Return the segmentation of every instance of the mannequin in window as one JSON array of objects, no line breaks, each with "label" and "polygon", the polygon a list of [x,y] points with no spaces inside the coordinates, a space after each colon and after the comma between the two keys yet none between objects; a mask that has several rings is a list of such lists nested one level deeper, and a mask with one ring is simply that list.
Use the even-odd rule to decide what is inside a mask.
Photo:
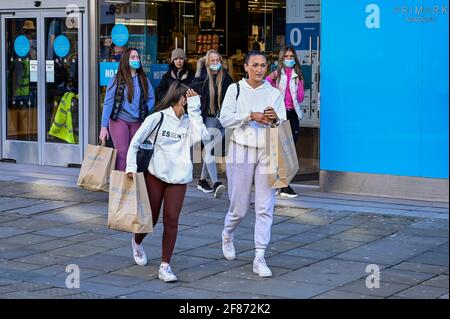
[{"label": "mannequin in window", "polygon": [[252,50],[255,51],[261,51],[260,42],[259,44],[257,35],[255,35],[254,42],[252,44]]},{"label": "mannequin in window", "polygon": [[172,40],[172,48],[174,49],[178,48],[182,48],[183,44],[183,33],[180,32],[177,25],[175,25],[171,34]]},{"label": "mannequin in window", "polygon": [[216,6],[214,1],[210,0],[203,0],[200,2],[199,13],[199,27],[205,29],[211,29],[215,28],[216,12]]}]

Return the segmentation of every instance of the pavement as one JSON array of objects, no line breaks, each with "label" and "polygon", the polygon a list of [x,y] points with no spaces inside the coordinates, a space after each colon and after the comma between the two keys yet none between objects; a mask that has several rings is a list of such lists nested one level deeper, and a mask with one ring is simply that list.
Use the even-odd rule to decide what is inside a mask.
[{"label": "pavement", "polygon": [[[0,299],[28,298],[99,299],[107,298],[146,299],[331,299],[449,299],[449,245],[448,203],[350,195],[322,192],[314,185],[293,185],[300,196],[295,200],[277,199],[271,242],[267,251],[267,262],[273,272],[273,278],[260,278],[251,272],[254,253],[254,210],[250,211],[235,233],[236,259],[229,262],[222,257],[220,236],[228,206],[227,193],[220,200],[196,190],[195,182],[189,185],[180,220],[178,237],[171,265],[179,280],[175,283],[163,283],[157,277],[161,253],[162,224],[158,223],[153,233],[145,239],[144,246],[149,259],[148,266],[140,267],[134,263],[131,252],[131,234],[106,228],[108,193],[84,191],[75,185],[79,169],[0,163]],[[76,276],[78,270],[80,275],[78,288]]]}]

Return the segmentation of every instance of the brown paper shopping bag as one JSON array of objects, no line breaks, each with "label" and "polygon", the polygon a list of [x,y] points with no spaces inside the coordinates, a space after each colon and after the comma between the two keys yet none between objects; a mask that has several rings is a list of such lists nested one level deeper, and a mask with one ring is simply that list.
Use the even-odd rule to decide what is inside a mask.
[{"label": "brown paper shopping bag", "polygon": [[93,191],[103,191],[107,192],[109,189],[108,182],[111,171],[115,168],[116,156],[116,150],[112,148],[101,146],[92,145],[88,144],[85,156],[81,168],[77,184],[81,187]]},{"label": "brown paper shopping bag", "polygon": [[278,127],[267,129],[266,140],[266,154],[269,158],[269,166],[268,168],[269,182],[272,188],[280,188],[287,187],[298,172],[299,167],[297,155],[289,121],[285,121]]},{"label": "brown paper shopping bag", "polygon": [[143,173],[134,174],[132,179],[127,177],[124,172],[114,170],[111,172],[108,208],[108,228],[134,233],[148,233],[153,231],[152,215],[147,190]]}]

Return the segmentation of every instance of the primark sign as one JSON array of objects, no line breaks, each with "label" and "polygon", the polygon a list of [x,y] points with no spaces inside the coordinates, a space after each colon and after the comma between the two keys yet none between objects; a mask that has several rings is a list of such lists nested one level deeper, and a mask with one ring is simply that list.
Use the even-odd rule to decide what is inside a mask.
[{"label": "primark sign", "polygon": [[406,22],[411,23],[430,23],[435,22],[441,16],[448,16],[448,5],[416,5],[412,6],[411,5],[407,6],[396,6],[394,9],[394,13],[396,16],[400,16],[404,18]]},{"label": "primark sign", "polygon": [[[403,18],[406,22],[411,23],[430,23],[437,22],[437,18],[444,16],[448,17],[448,5],[431,5],[433,6],[416,5],[412,6],[411,5],[407,6],[395,6],[393,10],[394,16],[399,16]],[[380,7],[377,3],[371,3],[366,6],[365,11],[367,14],[365,23],[367,28],[372,29],[379,29],[381,24],[382,16],[385,9],[384,7]]]}]

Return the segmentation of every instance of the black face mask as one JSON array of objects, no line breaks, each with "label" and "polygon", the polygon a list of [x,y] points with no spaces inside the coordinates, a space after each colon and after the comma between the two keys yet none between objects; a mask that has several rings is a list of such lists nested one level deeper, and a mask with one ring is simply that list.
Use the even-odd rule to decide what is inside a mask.
[{"label": "black face mask", "polygon": [[113,55],[113,59],[118,62],[120,62],[120,60],[123,54],[121,53]]},{"label": "black face mask", "polygon": [[185,104],[183,106],[185,114],[188,114],[188,108],[187,101],[185,101]]}]

